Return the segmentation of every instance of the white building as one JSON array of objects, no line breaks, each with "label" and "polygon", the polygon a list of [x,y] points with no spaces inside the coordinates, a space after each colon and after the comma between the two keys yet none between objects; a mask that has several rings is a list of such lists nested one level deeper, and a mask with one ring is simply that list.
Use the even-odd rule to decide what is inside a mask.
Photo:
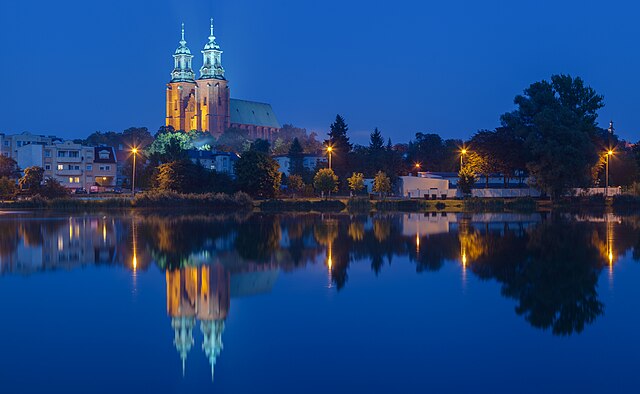
[{"label": "white building", "polygon": [[[440,199],[447,198],[450,193],[449,187],[450,181],[426,172],[419,172],[417,176],[404,176],[400,177],[400,194],[405,197],[412,198],[419,198]],[[455,190],[453,190],[454,196],[455,194]]]},{"label": "white building", "polygon": [[[323,155],[304,154],[303,157],[303,167],[308,170],[313,172],[320,166],[327,166],[327,157]],[[291,175],[290,174],[290,163],[291,161],[289,155],[278,155],[273,157],[278,163],[280,167],[280,172],[287,176]]]},{"label": "white building", "polygon": [[190,160],[194,163],[198,163],[205,168],[229,175],[229,176],[235,177],[235,164],[239,158],[238,154],[225,152],[216,152],[192,149],[187,152]]}]

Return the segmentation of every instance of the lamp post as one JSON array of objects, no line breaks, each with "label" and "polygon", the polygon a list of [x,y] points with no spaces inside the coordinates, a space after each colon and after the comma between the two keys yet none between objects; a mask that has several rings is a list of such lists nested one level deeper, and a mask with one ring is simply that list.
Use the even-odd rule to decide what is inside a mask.
[{"label": "lamp post", "polygon": [[612,154],[613,156],[613,152],[610,148],[606,153],[606,174],[605,179],[606,177],[605,188],[605,197],[608,197],[609,177],[609,161]]},{"label": "lamp post", "polygon": [[332,146],[328,146],[327,149],[328,157],[328,161],[329,169],[333,168],[332,167],[332,153],[333,149]]},{"label": "lamp post", "polygon": [[463,164],[463,158],[465,154],[466,156],[467,151],[466,147],[461,149],[460,162],[460,167],[462,170]]},{"label": "lamp post", "polygon": [[133,160],[132,179],[132,196],[135,197],[135,184],[136,164],[136,157],[138,150],[135,146],[133,149],[132,147]]}]

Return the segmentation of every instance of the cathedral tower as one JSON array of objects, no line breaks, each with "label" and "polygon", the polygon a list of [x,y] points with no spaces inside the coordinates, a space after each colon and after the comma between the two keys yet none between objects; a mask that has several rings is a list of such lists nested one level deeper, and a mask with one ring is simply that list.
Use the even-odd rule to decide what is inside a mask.
[{"label": "cathedral tower", "polygon": [[230,94],[228,85],[224,75],[224,68],[222,67],[221,58],[222,52],[215,39],[214,32],[213,19],[210,19],[210,34],[202,52],[203,56],[203,64],[200,70],[201,77],[196,81],[199,91],[200,124],[199,130],[207,131],[216,137],[220,136],[229,126],[230,120],[229,108]]},{"label": "cathedral tower", "polygon": [[166,99],[166,126],[171,126],[176,130],[181,130],[188,131],[194,129],[200,129],[198,119],[199,119],[198,96],[197,91],[198,87],[195,81],[195,75],[192,69],[192,60],[193,56],[186,44],[184,33],[184,24],[182,24],[181,35],[181,39],[179,45],[174,54],[174,68],[171,74],[171,81],[167,84]]}]

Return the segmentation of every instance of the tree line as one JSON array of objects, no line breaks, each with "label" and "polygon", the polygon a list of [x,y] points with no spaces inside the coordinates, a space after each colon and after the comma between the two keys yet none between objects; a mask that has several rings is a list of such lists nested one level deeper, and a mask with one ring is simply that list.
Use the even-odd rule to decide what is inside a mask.
[{"label": "tree line", "polygon": [[[550,79],[533,83],[514,99],[515,109],[500,116],[500,123],[494,130],[478,130],[467,140],[442,138],[439,134],[418,132],[408,143],[395,143],[376,128],[371,132],[368,145],[353,144],[350,140],[347,120],[339,114],[330,126],[327,140],[319,141],[316,134],[289,124],[284,125],[274,141],[252,140],[245,130],[231,128],[217,138],[203,132],[174,130],[170,127],[162,127],[153,135],[145,128],[131,128],[121,132],[95,132],[79,143],[91,145],[106,145],[127,149],[138,147],[137,185],[146,189],[170,190],[188,193],[245,191],[255,197],[270,198],[284,192],[297,196],[326,195],[337,192],[359,194],[365,189],[365,179],[373,179],[372,191],[383,195],[391,192],[397,184],[399,176],[421,171],[458,173],[459,187],[467,193],[474,187],[489,187],[489,174],[502,174],[505,188],[529,179],[530,185],[555,198],[565,194],[570,189],[605,185],[605,167],[609,164],[609,185],[627,187],[640,193],[640,144],[620,140],[611,125],[608,130],[597,125],[598,112],[604,105],[604,98],[580,78],[567,75],[553,75]],[[235,166],[236,178],[200,166],[190,161],[187,152],[192,149],[231,152],[241,155]],[[11,179],[17,179],[18,168],[4,158],[0,165],[0,193],[9,194]],[[317,168],[307,168],[304,164],[305,155],[322,155],[331,160],[331,168],[321,162]],[[288,177],[281,174],[273,155],[286,155],[289,159]],[[131,155],[124,164],[123,176],[133,172]]]}]

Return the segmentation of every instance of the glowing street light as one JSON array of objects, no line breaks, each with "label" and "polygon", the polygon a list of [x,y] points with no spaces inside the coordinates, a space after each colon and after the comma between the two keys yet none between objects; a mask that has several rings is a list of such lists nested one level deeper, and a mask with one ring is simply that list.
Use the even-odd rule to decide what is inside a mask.
[{"label": "glowing street light", "polygon": [[136,158],[138,151],[137,147],[133,147],[131,150],[131,151],[133,155],[133,160],[132,179],[132,195],[134,198],[135,194],[135,184],[136,164]]},{"label": "glowing street light", "polygon": [[326,150],[328,154],[328,163],[329,167],[327,168],[331,169],[332,167],[331,162],[332,164],[332,157],[333,147],[331,146],[327,146]]},{"label": "glowing street light", "polygon": [[467,149],[463,147],[460,152],[461,153],[460,158],[460,166],[461,170],[463,166],[463,159],[464,155],[466,155],[468,151],[467,150]]},{"label": "glowing street light", "polygon": [[608,197],[609,177],[609,162],[610,158],[613,154],[614,153],[612,149],[609,149],[606,153],[606,182],[605,197]]}]

